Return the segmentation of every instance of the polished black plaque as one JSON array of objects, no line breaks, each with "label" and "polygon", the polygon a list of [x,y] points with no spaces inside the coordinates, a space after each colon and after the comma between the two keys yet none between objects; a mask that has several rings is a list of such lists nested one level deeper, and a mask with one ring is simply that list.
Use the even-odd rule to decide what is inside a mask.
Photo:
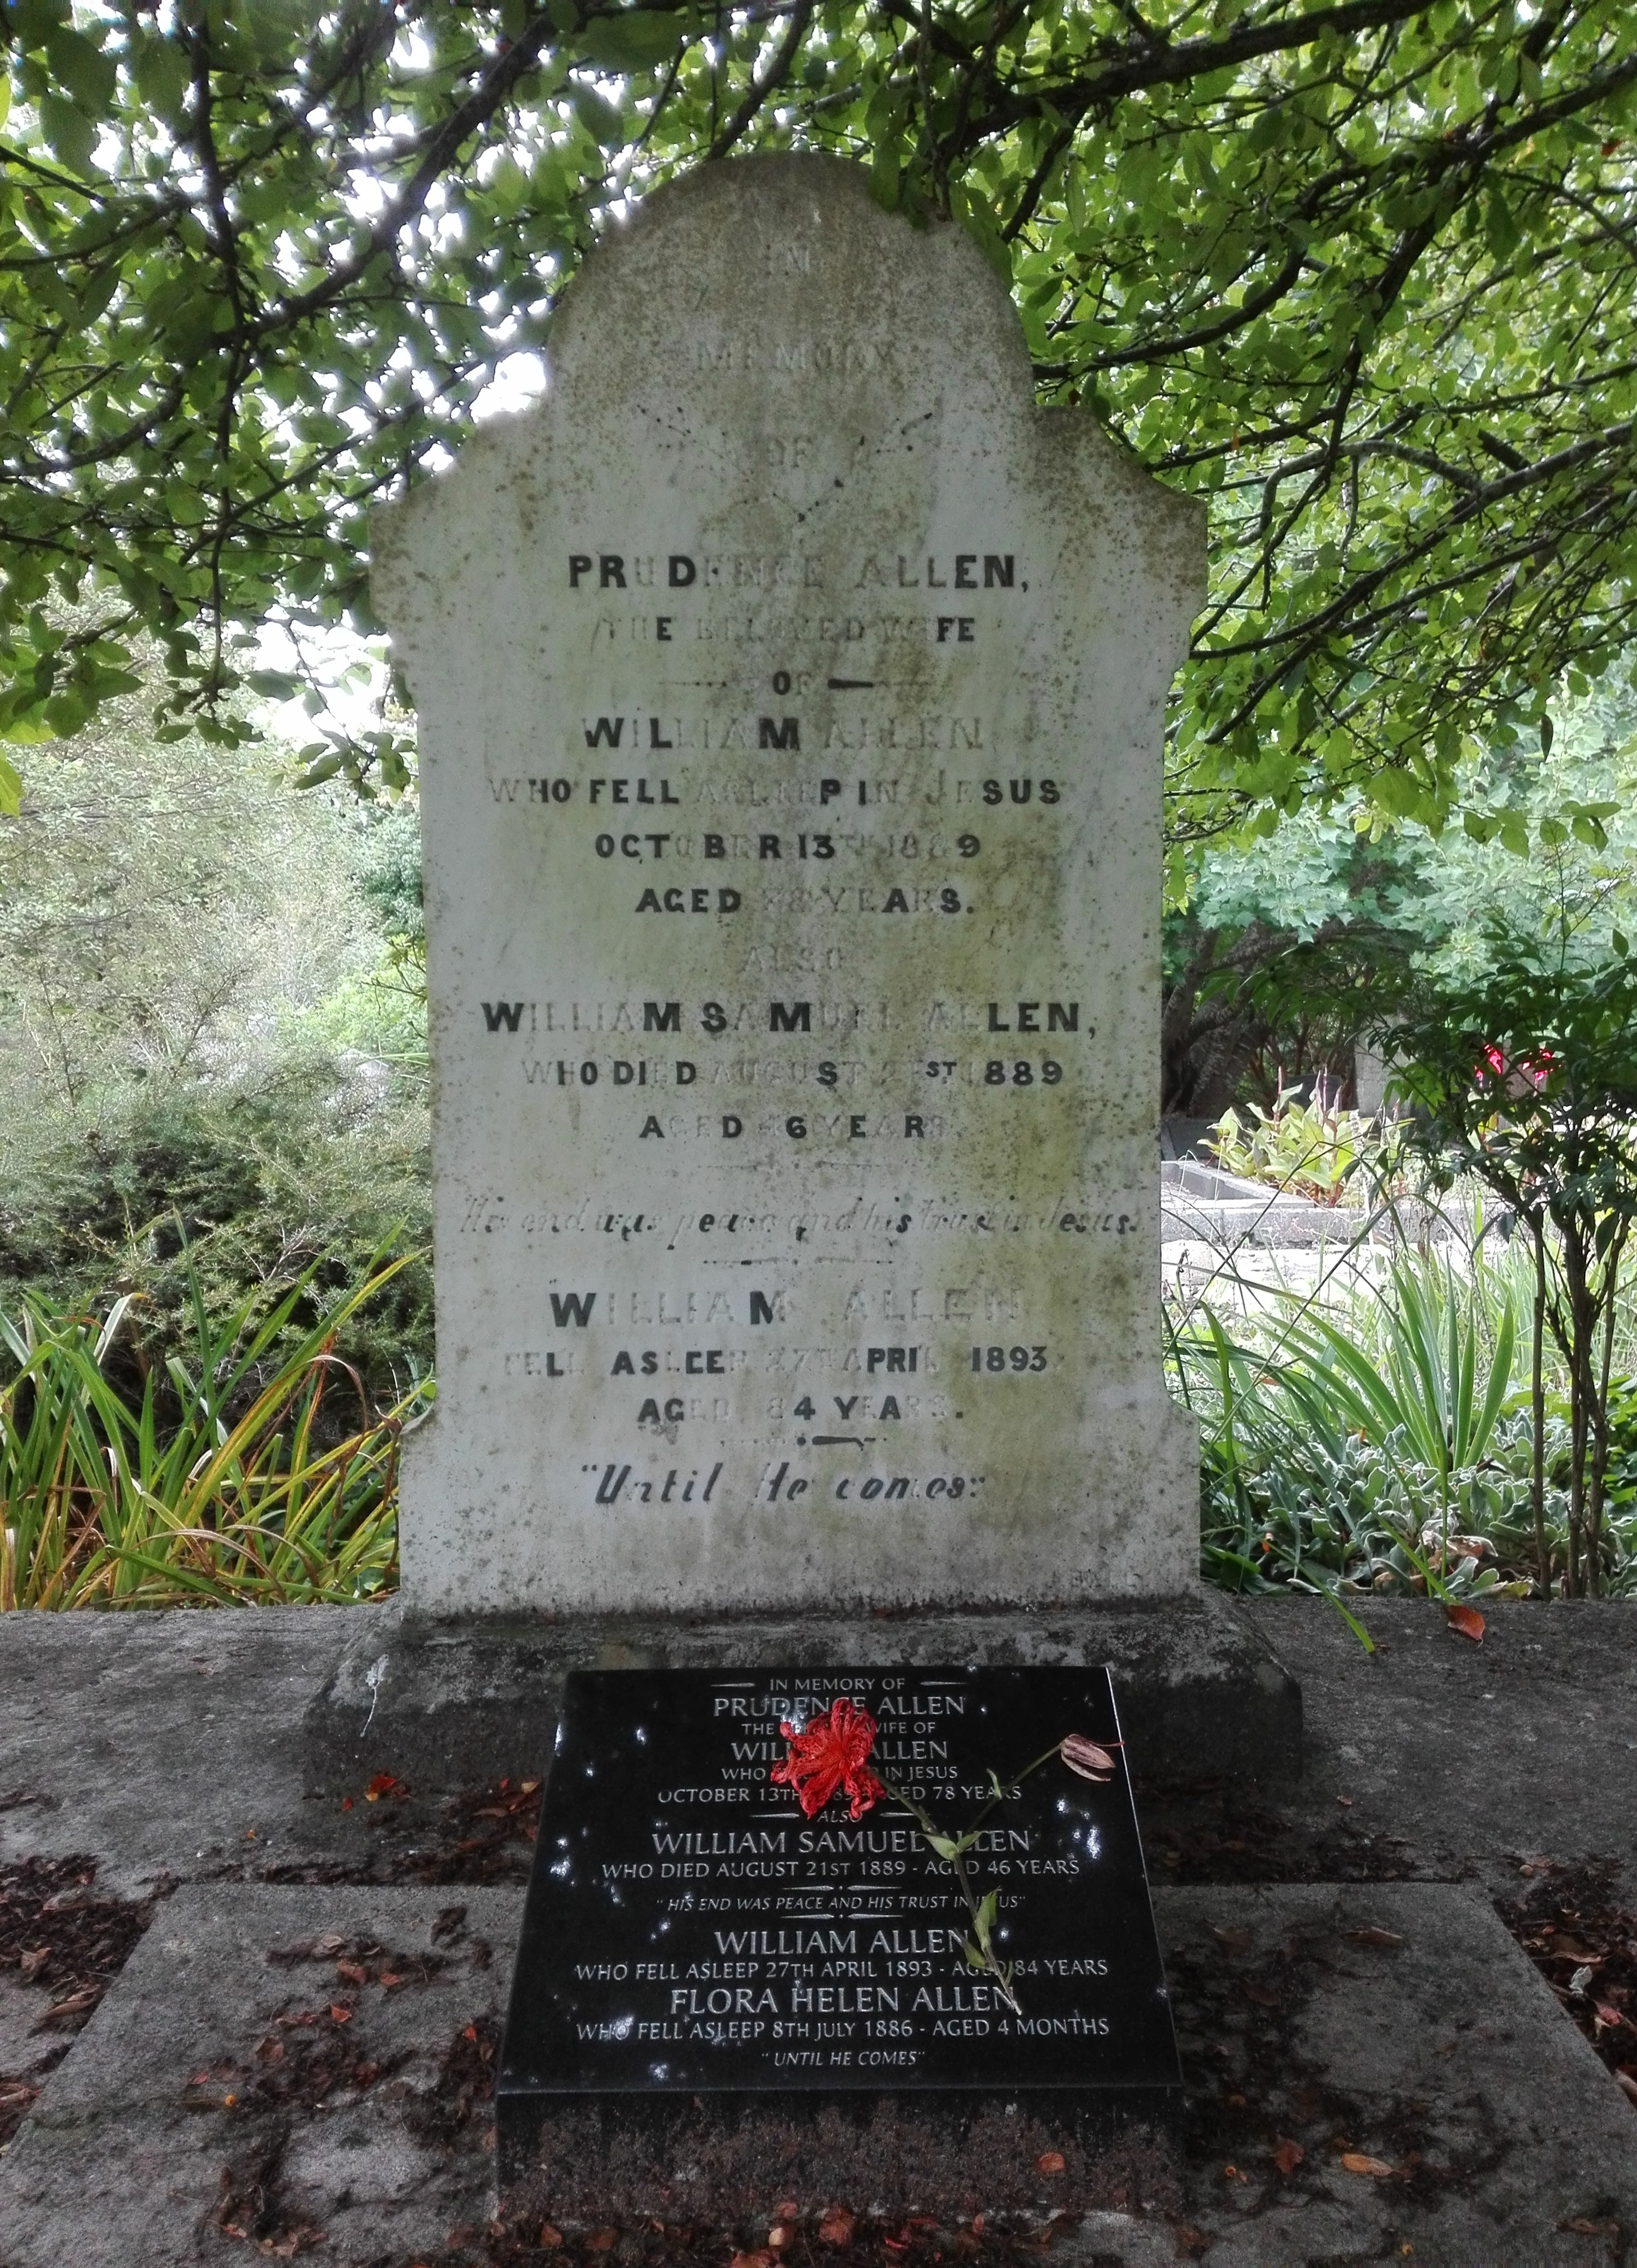
[{"label": "polished black plaque", "polygon": [[[954,1668],[883,1671],[581,1672],[570,1675],[544,1802],[502,2058],[500,2098],[553,2098],[815,2091],[1140,2094],[1149,2108],[1179,2087],[1175,2043],[1112,1690],[1104,1669]],[[842,1792],[811,1817],[769,1772],[786,1752],[781,1721],[807,1721],[843,1695],[877,1720],[871,1764],[951,1840],[978,1825],[965,1862],[974,1896],[995,1896],[993,1940],[1016,2000],[965,1955],[973,1925],[955,1873],[904,1801],[884,1796],[854,1821]],[[1104,1746],[1117,1767],[1105,1783],[1078,1777],[1057,1755],[1018,1786],[1014,1776],[1069,1734]]]}]

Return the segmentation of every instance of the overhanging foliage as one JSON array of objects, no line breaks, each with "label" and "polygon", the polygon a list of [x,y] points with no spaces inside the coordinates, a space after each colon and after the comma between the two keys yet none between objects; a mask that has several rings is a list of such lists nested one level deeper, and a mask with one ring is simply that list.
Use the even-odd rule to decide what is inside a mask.
[{"label": "overhanging foliage", "polygon": [[[228,704],[260,622],[370,627],[364,521],[371,500],[424,475],[460,437],[498,359],[545,340],[555,298],[607,216],[670,173],[759,145],[831,148],[867,160],[884,203],[958,217],[1012,282],[1045,398],[1092,405],[1161,479],[1213,496],[1214,584],[1173,712],[1173,824],[1199,834],[1360,781],[1385,814],[1441,820],[1472,734],[1547,730],[1546,697],[1562,672],[1598,674],[1632,637],[1637,547],[1637,177],[1629,139],[1637,63],[1625,0],[775,0],[738,8],[453,0],[5,0],[12,109],[0,144],[1,736],[73,733],[109,694],[130,688],[132,642],[157,635],[169,660],[171,711],[230,739],[246,729]],[[396,786],[406,777],[407,738],[389,725],[313,767]]]}]

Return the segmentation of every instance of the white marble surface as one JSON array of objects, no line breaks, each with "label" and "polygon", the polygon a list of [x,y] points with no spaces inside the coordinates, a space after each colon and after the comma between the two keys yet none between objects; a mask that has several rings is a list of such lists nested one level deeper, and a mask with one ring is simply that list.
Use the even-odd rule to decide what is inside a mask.
[{"label": "white marble surface", "polygon": [[375,589],[421,714],[436,1133],[439,1411],[410,1447],[402,1494],[405,1592],[428,1611],[1163,1596],[1195,1582],[1197,1481],[1193,1431],[1161,1386],[1157,1152],[1162,703],[1203,589],[1203,518],[1129,464],[1086,416],[1035,408],[1023,336],[1006,294],[964,232],[881,213],[861,172],[832,160],[781,156],[710,166],[657,196],[586,265],[554,324],[546,399],[470,442],[456,468],[377,521]]}]

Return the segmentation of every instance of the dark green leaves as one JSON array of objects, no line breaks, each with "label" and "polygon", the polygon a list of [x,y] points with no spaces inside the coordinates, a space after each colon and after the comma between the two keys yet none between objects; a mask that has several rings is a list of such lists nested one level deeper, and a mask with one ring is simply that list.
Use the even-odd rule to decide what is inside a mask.
[{"label": "dark green leaves", "polygon": [[136,94],[158,117],[173,126],[180,121],[190,78],[189,62],[178,42],[154,35],[143,35],[136,46],[133,60],[133,77]]},{"label": "dark green leaves", "polygon": [[613,150],[624,137],[624,124],[620,111],[606,99],[596,86],[587,82],[578,82],[574,86],[571,98],[575,113],[594,143],[603,149]]},{"label": "dark green leaves", "polygon": [[101,48],[76,30],[62,25],[48,33],[44,45],[51,72],[62,88],[92,117],[106,114],[113,104],[117,80],[114,64]]},{"label": "dark green leaves", "polygon": [[74,102],[53,93],[46,93],[39,98],[38,111],[45,143],[54,157],[71,172],[83,175],[89,173],[96,136],[95,122]]},{"label": "dark green leaves", "polygon": [[569,43],[576,56],[616,75],[650,69],[670,59],[680,45],[681,29],[675,16],[628,10],[591,18]]},{"label": "dark green leaves", "polygon": [[[281,607],[312,629],[363,621],[367,508],[459,442],[494,364],[542,338],[554,299],[612,205],[700,162],[731,122],[735,151],[803,144],[863,160],[879,201],[921,225],[946,210],[1014,288],[1044,398],[1090,405],[1160,477],[1212,500],[1214,585],[1172,711],[1173,824],[1187,837],[1362,786],[1384,817],[1446,821],[1464,753],[1509,718],[1551,739],[1545,701],[1565,667],[1594,676],[1633,637],[1637,548],[1637,212],[1628,144],[1637,59],[1597,0],[1541,16],[1387,0],[1356,39],[1312,28],[1281,0],[1229,0],[1208,17],[1111,0],[867,9],[851,0],[753,14],[588,0],[339,1],[74,13],[64,0],[11,0],[11,142],[0,218],[0,733],[37,733],[98,696],[91,678],[42,686],[34,621],[73,585],[92,609],[88,638],[159,637],[171,661],[174,713],[229,716],[246,633]],[[403,762],[393,740],[349,753],[358,777]]]}]

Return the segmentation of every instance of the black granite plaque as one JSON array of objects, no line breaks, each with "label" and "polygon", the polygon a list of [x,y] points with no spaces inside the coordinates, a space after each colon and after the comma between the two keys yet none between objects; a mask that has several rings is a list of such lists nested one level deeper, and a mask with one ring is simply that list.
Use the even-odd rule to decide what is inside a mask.
[{"label": "black granite plaque", "polygon": [[[892,1671],[582,1672],[569,1676],[516,1969],[498,2087],[503,2145],[568,2101],[856,2095],[1002,2096],[1164,2117],[1180,2089],[1175,2043],[1112,1690],[1105,1669],[950,1668]],[[875,1720],[874,1740],[853,1719],[854,1778],[808,1815],[796,1787],[772,1779],[790,1752],[782,1725],[803,1727],[824,1764],[843,1700]],[[1091,1779],[1063,1762],[1058,1745],[1070,1734],[1105,1752]],[[932,1847],[932,1834],[949,1845],[973,1837],[957,1860]],[[991,1965],[972,1960],[987,1918]],[[813,1804],[828,1774],[804,1788]]]}]

